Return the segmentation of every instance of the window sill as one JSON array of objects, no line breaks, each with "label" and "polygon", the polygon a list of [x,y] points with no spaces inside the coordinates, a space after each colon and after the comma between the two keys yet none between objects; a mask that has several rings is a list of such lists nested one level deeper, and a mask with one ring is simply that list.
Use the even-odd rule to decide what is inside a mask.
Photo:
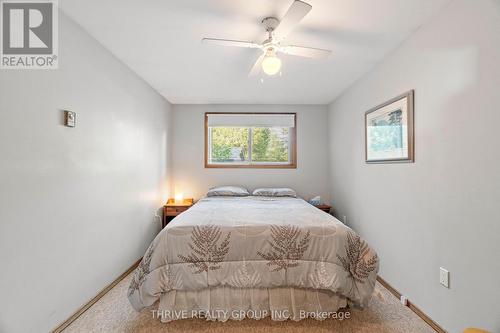
[{"label": "window sill", "polygon": [[264,168],[271,169],[296,169],[298,165],[294,164],[236,164],[232,165],[224,164],[205,164],[205,168],[249,168],[266,169]]}]

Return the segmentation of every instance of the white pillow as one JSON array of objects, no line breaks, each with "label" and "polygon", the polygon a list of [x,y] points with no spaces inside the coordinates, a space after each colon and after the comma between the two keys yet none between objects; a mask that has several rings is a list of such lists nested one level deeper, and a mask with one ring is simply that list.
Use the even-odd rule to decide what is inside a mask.
[{"label": "white pillow", "polygon": [[250,194],[248,190],[246,188],[238,186],[220,186],[218,187],[214,187],[210,189],[207,193],[208,198],[209,197],[220,196],[249,196]]},{"label": "white pillow", "polygon": [[296,193],[293,189],[287,188],[258,188],[253,191],[253,195],[256,196],[261,196],[280,197],[297,197]]}]

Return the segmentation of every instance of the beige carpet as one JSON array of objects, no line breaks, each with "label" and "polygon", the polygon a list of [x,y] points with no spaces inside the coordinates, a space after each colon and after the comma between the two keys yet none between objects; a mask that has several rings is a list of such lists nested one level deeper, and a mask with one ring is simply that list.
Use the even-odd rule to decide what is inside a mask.
[{"label": "beige carpet", "polygon": [[341,321],[332,319],[321,321],[308,319],[297,322],[290,321],[282,322],[272,321],[268,318],[261,320],[246,319],[242,321],[212,322],[199,319],[188,319],[167,323],[161,323],[158,319],[154,319],[151,310],[146,309],[139,313],[135,312],[129,303],[126,294],[131,277],[129,275],[68,327],[63,333],[78,332],[183,332],[217,332],[258,333],[274,333],[281,332],[285,333],[312,332],[342,332],[383,333],[400,332],[417,333],[426,332],[433,333],[433,329],[429,326],[409,309],[401,305],[395,297],[379,284],[368,308],[362,311],[350,309],[351,318]]}]

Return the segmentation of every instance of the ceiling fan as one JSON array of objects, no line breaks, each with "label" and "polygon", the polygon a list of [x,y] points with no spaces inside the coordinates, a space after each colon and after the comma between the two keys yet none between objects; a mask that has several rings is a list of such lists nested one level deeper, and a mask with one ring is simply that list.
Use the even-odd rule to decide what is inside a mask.
[{"label": "ceiling fan", "polygon": [[259,57],[249,72],[249,76],[257,75],[261,69],[268,75],[273,76],[280,72],[281,66],[281,61],[277,56],[278,53],[282,53],[297,56],[312,58],[322,58],[327,57],[331,54],[331,50],[284,44],[283,41],[292,30],[309,12],[312,8],[312,6],[300,0],[295,0],[290,7],[281,21],[274,17],[267,17],[262,20],[263,25],[268,34],[268,39],[259,44],[259,43],[244,41],[213,38],[203,38],[201,42],[210,44],[248,48],[257,48],[263,51],[262,55]]}]

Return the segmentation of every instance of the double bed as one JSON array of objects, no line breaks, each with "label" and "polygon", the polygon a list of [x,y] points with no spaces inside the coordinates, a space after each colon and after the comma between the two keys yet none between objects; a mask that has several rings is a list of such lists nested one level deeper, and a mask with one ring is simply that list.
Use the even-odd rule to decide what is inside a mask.
[{"label": "double bed", "polygon": [[164,323],[173,320],[202,316],[212,320],[242,319],[246,317],[257,319],[269,316],[274,320],[299,320],[308,317],[323,319],[337,315],[338,310],[347,306],[366,307],[374,288],[379,264],[377,254],[356,233],[329,214],[325,213],[299,198],[254,196],[236,197],[221,196],[204,198],[172,221],[159,233],[147,250],[139,266],[136,270],[128,292],[129,301],[137,311],[150,306],[159,300],[157,314]]}]

